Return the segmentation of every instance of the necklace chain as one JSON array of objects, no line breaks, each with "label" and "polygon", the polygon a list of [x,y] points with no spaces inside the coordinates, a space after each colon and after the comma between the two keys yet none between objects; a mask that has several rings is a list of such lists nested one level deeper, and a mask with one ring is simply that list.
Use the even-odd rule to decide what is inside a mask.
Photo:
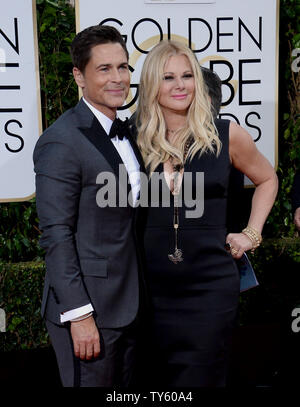
[{"label": "necklace chain", "polygon": [[167,132],[172,133],[176,133],[182,129],[184,128],[182,126],[181,128],[175,129],[174,130],[167,128]]},{"label": "necklace chain", "polygon": [[178,248],[178,241],[179,219],[179,201],[178,199],[179,195],[178,180],[179,174],[185,163],[188,151],[193,142],[193,138],[191,136],[187,141],[185,145],[184,151],[183,162],[182,164],[176,164],[172,163],[173,170],[174,174],[174,187],[173,191],[174,197],[174,205],[173,220],[173,224],[175,239],[175,247],[174,254],[169,254],[168,257],[174,264],[176,264],[183,261],[183,255],[182,250]]}]

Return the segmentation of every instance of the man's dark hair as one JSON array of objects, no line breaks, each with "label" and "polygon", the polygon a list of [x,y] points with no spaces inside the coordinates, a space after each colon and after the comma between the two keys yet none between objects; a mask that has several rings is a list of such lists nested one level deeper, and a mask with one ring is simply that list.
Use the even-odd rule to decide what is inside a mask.
[{"label": "man's dark hair", "polygon": [[120,33],[117,29],[111,26],[103,25],[95,25],[87,28],[77,34],[73,40],[71,46],[71,54],[73,66],[77,68],[82,72],[84,72],[86,66],[89,61],[91,54],[91,49],[95,46],[102,44],[113,43],[118,43],[121,45],[125,52],[128,61],[129,56],[124,39]]},{"label": "man's dark hair", "polygon": [[221,88],[222,84],[221,80],[217,74],[213,71],[207,68],[203,67],[201,67],[202,72],[204,80],[205,83],[208,89],[208,92],[211,99],[212,113],[215,119],[218,115],[221,107],[222,97],[222,93]]}]

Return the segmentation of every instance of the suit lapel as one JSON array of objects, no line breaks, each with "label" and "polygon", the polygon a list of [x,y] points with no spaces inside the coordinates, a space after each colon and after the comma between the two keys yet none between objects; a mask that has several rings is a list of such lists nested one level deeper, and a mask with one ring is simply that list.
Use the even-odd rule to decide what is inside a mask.
[{"label": "suit lapel", "polygon": [[75,108],[78,118],[78,127],[81,132],[94,146],[104,157],[107,161],[111,167],[115,175],[119,178],[119,165],[124,163],[121,158],[113,144],[103,128],[97,119],[82,99],[80,101]]},{"label": "suit lapel", "polygon": [[98,120],[94,116],[92,127],[88,129],[86,128],[79,128],[80,130],[86,137],[97,149],[104,157],[112,168],[115,175],[119,178],[119,165],[124,163],[121,158],[113,144],[101,125]]}]

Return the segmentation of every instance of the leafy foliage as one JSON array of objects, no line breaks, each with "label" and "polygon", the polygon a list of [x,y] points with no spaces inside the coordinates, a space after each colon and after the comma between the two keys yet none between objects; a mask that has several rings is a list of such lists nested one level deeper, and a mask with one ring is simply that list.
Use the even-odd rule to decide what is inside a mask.
[{"label": "leafy foliage", "polygon": [[28,349],[48,345],[49,341],[45,328],[40,315],[40,309],[43,281],[45,270],[44,264],[36,262],[14,264],[10,263],[0,263],[0,308],[5,309],[7,319],[6,322],[6,333],[0,334],[0,351],[8,351],[16,349]]},{"label": "leafy foliage", "polygon": [[298,72],[293,72],[292,67],[293,60],[292,51],[300,47],[300,22],[299,18],[300,8],[299,0],[281,0],[280,5],[280,37],[279,94],[279,141],[278,145],[279,153],[279,163],[277,172],[280,184],[280,188],[276,202],[270,215],[268,221],[268,230],[272,230],[272,235],[278,237],[295,235],[295,229],[293,223],[293,216],[291,209],[290,194],[296,170],[300,168],[300,141],[299,137],[300,131],[300,75],[298,66]]},{"label": "leafy foliage", "polygon": [[23,261],[29,258],[37,258],[41,256],[42,252],[38,244],[38,240],[40,232],[38,228],[38,222],[34,200],[30,201],[31,202],[1,204],[0,209],[0,259],[8,261]]},{"label": "leafy foliage", "polygon": [[73,80],[72,71],[72,64],[69,49],[72,41],[75,35],[75,21],[74,8],[69,5],[68,2],[62,0],[54,1],[40,0],[37,4],[37,14],[38,34],[39,52],[40,70],[41,90],[43,117],[43,125],[45,129],[62,114],[67,109],[75,105],[78,100],[77,86]]}]

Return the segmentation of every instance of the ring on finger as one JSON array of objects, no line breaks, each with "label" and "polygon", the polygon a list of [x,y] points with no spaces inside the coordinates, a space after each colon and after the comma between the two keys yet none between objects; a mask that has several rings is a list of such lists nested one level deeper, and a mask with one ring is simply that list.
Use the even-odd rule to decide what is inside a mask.
[{"label": "ring on finger", "polygon": [[229,242],[225,244],[225,249],[228,251],[232,250],[231,249],[231,242],[230,244]]}]

